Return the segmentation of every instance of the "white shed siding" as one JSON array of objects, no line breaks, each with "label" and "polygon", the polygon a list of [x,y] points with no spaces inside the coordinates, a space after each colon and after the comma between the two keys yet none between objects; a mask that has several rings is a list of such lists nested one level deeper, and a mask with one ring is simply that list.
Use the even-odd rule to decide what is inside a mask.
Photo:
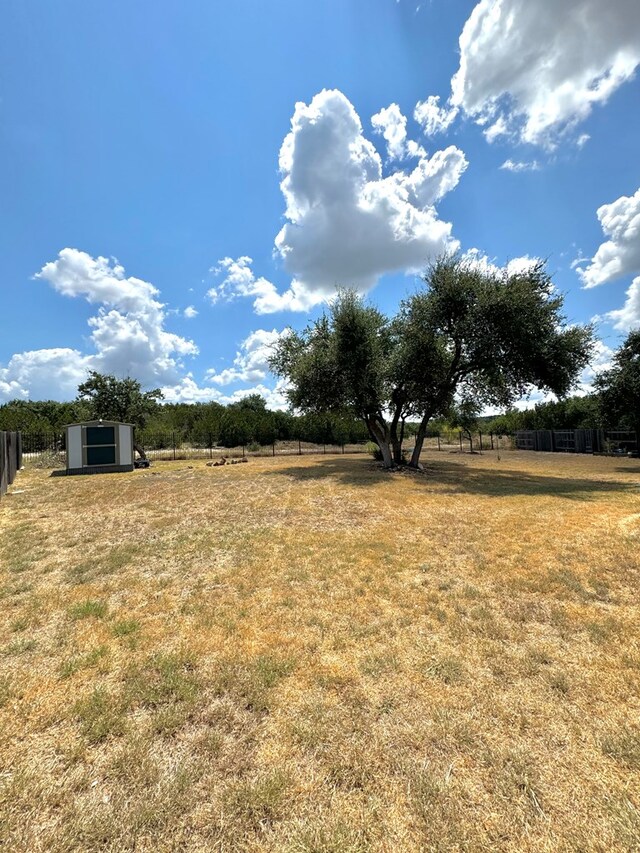
[{"label": "white shed siding", "polygon": [[132,427],[127,424],[119,424],[119,457],[118,464],[123,465],[129,465],[133,463],[133,446]]},{"label": "white shed siding", "polygon": [[68,428],[67,443],[67,467],[71,469],[78,469],[83,467],[82,444],[82,425],[75,425]]}]

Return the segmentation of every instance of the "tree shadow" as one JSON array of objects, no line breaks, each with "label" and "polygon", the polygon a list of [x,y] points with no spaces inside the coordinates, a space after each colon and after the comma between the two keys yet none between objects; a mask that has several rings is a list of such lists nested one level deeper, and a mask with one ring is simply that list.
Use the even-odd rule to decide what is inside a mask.
[{"label": "tree shadow", "polygon": [[[299,466],[293,465],[264,473],[264,476],[289,476],[301,482],[328,479],[338,480],[347,485],[364,488],[391,478],[399,477],[414,485],[427,490],[436,485],[439,494],[473,494],[500,497],[529,495],[534,496],[558,496],[580,501],[588,500],[597,495],[618,493],[638,489],[636,484],[621,480],[602,480],[594,478],[573,478],[535,474],[507,468],[498,470],[474,468],[462,462],[447,460],[428,460],[423,472],[414,472],[409,469],[390,472],[381,468],[379,464],[366,459],[342,458],[329,459],[324,457],[311,465]],[[628,469],[615,469],[628,473]]]}]

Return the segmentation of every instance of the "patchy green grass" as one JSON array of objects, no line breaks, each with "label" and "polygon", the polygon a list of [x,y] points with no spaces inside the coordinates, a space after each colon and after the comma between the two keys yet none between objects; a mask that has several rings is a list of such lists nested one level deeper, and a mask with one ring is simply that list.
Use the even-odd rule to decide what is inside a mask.
[{"label": "patchy green grass", "polygon": [[596,853],[639,850],[640,756],[636,699],[640,690],[640,527],[636,524],[640,465],[630,460],[513,453],[465,455],[426,453],[426,474],[385,473],[364,457],[251,459],[247,465],[210,469],[203,463],[159,463],[149,470],[109,476],[50,478],[44,469],[20,472],[24,490],[0,504],[0,767],[0,848],[23,853],[158,851],[306,853],[477,851]]},{"label": "patchy green grass", "polygon": [[90,618],[103,619],[107,612],[107,606],[106,602],[93,600],[86,600],[73,605],[68,609],[68,614],[71,619],[76,620]]}]

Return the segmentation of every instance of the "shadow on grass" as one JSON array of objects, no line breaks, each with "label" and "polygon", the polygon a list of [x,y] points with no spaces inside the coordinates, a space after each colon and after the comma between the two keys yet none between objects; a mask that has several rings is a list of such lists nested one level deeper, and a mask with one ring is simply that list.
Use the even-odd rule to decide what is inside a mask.
[{"label": "shadow on grass", "polygon": [[310,466],[291,466],[264,473],[264,476],[290,476],[301,482],[331,478],[352,486],[366,487],[389,478],[399,477],[416,486],[429,489],[436,485],[439,493],[464,494],[478,494],[490,496],[531,495],[559,496],[577,500],[588,500],[597,495],[618,493],[636,489],[635,484],[624,481],[547,476],[509,469],[490,470],[471,467],[462,462],[446,460],[428,461],[423,472],[402,471],[388,472],[370,460],[349,458],[329,459],[325,457]]}]

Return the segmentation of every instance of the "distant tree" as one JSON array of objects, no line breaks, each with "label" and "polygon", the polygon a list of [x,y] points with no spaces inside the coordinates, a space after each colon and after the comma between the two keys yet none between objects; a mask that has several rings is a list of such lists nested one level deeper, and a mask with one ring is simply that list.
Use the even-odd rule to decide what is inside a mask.
[{"label": "distant tree", "polygon": [[[143,429],[151,415],[156,411],[158,401],[164,397],[160,389],[143,392],[139,382],[130,378],[119,380],[115,376],[91,371],[87,380],[78,387],[78,400],[88,404],[89,417],[94,420],[104,419],[133,424],[137,429]],[[135,448],[142,457],[146,458],[144,451],[137,442]]]},{"label": "distant tree", "polygon": [[597,376],[594,384],[599,394],[599,403],[602,420],[608,426],[622,425],[635,430],[640,438],[640,329],[631,332],[613,358],[613,367]]},{"label": "distant tree", "polygon": [[251,442],[254,438],[252,426],[246,412],[239,409],[235,409],[228,407],[221,420],[220,424],[219,441],[222,446],[227,447],[232,447],[243,446]]},{"label": "distant tree", "polygon": [[466,437],[469,442],[471,450],[473,450],[473,432],[478,432],[479,428],[479,421],[478,423],[479,411],[477,405],[473,400],[468,399],[464,399],[453,405],[450,411],[448,420],[453,427],[459,429]]},{"label": "distant tree", "polygon": [[523,422],[523,413],[515,409],[508,409],[505,413],[496,416],[489,421],[485,426],[486,431],[498,435],[513,435],[517,430],[524,429]]},{"label": "distant tree", "polygon": [[290,381],[289,399],[293,408],[308,413],[334,412],[359,417],[379,447],[385,466],[401,463],[405,421],[418,421],[411,465],[419,468],[419,458],[431,419],[445,415],[456,399],[471,399],[479,410],[487,405],[508,406],[532,387],[565,396],[590,357],[593,330],[588,326],[566,326],[561,312],[563,300],[554,288],[542,262],[520,273],[484,271],[459,257],[442,256],[428,269],[423,278],[425,288],[402,302],[398,316],[390,320],[352,291],[341,291],[327,313],[302,333],[293,333],[279,340],[270,363],[274,371]]},{"label": "distant tree", "polygon": [[266,404],[266,400],[261,394],[254,393],[242,398],[236,402],[229,405],[229,409],[244,411],[248,411],[259,414],[267,411]]}]

